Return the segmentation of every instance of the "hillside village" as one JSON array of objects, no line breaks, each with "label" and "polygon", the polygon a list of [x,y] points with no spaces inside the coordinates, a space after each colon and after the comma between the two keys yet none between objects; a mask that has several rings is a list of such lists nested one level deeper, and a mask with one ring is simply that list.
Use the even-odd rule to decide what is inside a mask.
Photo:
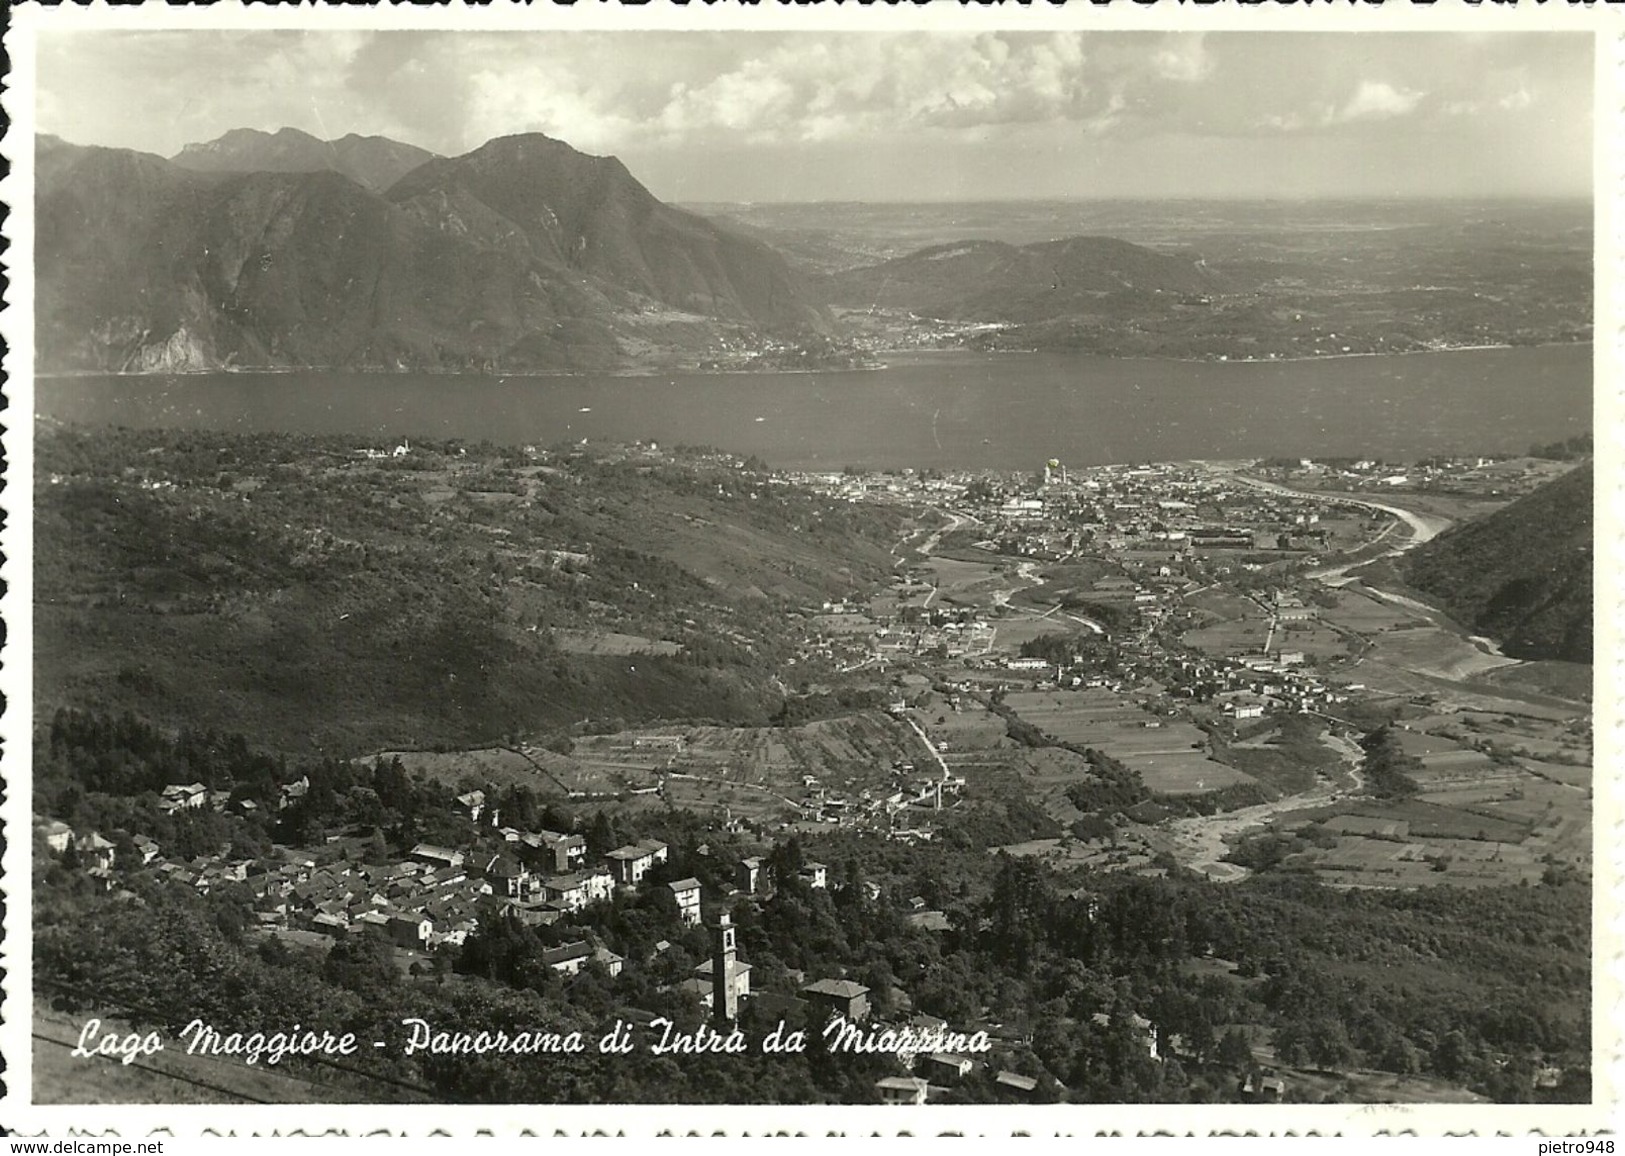
[{"label": "hillside village", "polygon": [[[120,865],[114,843],[95,833],[78,833],[60,821],[36,819],[36,831],[44,845],[106,889],[136,901],[128,887],[141,878],[183,886],[203,896],[237,890],[251,899],[258,934],[308,946],[374,936],[391,944],[414,975],[436,958],[443,965],[479,928],[481,918],[512,919],[525,926],[548,927],[630,894],[670,894],[673,930],[705,927],[714,951],[685,978],[661,990],[693,1001],[724,1025],[738,1019],[742,1005],[755,1002],[766,1012],[816,1026],[830,1019],[913,1044],[894,1049],[898,1074],[879,1077],[873,1086],[879,1102],[921,1104],[948,1095],[959,1081],[986,1066],[994,1085],[1015,1099],[1054,1098],[1037,1077],[1003,1067],[1030,1052],[1030,1037],[992,1027],[993,1039],[967,1055],[965,1042],[976,1032],[989,1036],[989,1024],[956,1026],[931,1015],[876,1016],[869,986],[836,976],[814,979],[792,972],[792,989],[777,991],[752,986],[752,966],[738,957],[730,910],[772,897],[774,872],[761,854],[737,860],[731,884],[706,889],[692,875],[676,880],[650,874],[671,862],[671,846],[657,839],[642,839],[591,858],[583,835],[499,826],[500,816],[477,789],[455,797],[456,820],[478,834],[478,851],[419,843],[399,862],[375,864],[334,857],[331,850],[278,847],[270,857],[244,861],[225,848],[187,861],[170,860],[157,842],[143,835],[132,840],[139,861]],[[539,963],[566,980],[591,965],[609,981],[620,975],[627,960],[588,933],[540,949]],[[169,814],[227,807],[226,794],[197,783],[167,785],[160,794]],[[795,866],[798,885],[820,892],[831,886],[827,865],[806,859]],[[1123,1021],[1153,1060],[1158,1058],[1158,1034],[1152,1022],[1134,1012]],[[308,777],[282,787],[283,807],[309,792]],[[650,1029],[666,1022],[652,1013],[627,1008],[628,1020]],[[885,994],[885,1006],[907,1006],[907,995],[895,987]],[[882,899],[878,884],[858,884],[868,902]],[[1111,1028],[1111,1016],[1095,1012],[1097,1026]],[[673,947],[663,939],[653,946],[657,955]],[[957,1051],[931,1050],[933,1040]]]}]

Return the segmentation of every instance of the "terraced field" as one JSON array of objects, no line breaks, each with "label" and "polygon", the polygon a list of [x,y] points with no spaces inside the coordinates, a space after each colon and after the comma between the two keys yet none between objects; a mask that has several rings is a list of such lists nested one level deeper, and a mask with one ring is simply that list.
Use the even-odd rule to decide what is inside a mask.
[{"label": "terraced field", "polygon": [[479,783],[528,783],[543,795],[606,797],[653,790],[663,783],[667,796],[674,804],[732,802],[752,810],[776,815],[803,792],[803,776],[813,776],[830,789],[854,792],[888,783],[894,762],[929,763],[929,756],[913,730],[882,712],[871,711],[791,728],[739,728],[679,725],[646,728],[578,738],[568,756],[539,748],[501,749],[449,753],[399,752],[409,773],[421,772],[454,785],[466,779]]}]

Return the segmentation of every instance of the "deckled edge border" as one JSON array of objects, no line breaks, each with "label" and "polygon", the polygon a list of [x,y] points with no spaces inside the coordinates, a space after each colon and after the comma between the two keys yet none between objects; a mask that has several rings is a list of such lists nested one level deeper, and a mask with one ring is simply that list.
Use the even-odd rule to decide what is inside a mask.
[{"label": "deckled edge border", "polygon": [[[1625,444],[1625,232],[1625,24],[1604,23],[1616,14],[1590,6],[1548,11],[1462,3],[1321,9],[1311,15],[1278,5],[1177,7],[1170,1],[1016,8],[933,0],[932,8],[772,7],[678,7],[664,0],[642,7],[524,7],[459,9],[343,8],[250,11],[232,0],[201,10],[164,8],[146,0],[143,7],[111,10],[104,2],[49,11],[30,5],[12,10],[5,38],[8,69],[0,99],[9,123],[0,147],[10,166],[0,183],[5,249],[0,257],[8,276],[0,322],[6,407],[0,413],[5,486],[0,489],[0,620],[8,626],[0,650],[0,772],[4,849],[0,862],[0,1054],[4,1059],[0,1130],[57,1137],[214,1135],[396,1137],[470,1135],[553,1136],[938,1136],[1257,1136],[1564,1135],[1618,1129],[1625,1060],[1621,1047],[1621,867],[1625,865],[1620,804],[1625,785],[1611,772],[1593,799],[1593,1104],[1573,1106],[1399,1106],[1089,1105],[1020,1108],[783,1106],[338,1106],[136,1105],[38,1106],[31,1103],[31,821],[32,711],[33,157],[35,33],[44,27],[204,27],[239,21],[263,27],[581,28],[846,29],[857,31],[1043,29],[1082,27],[1351,31],[1507,28],[1588,31],[1595,35],[1594,149],[1596,311],[1594,429],[1598,448],[1593,589],[1612,593],[1595,601],[1598,649],[1613,661],[1596,663],[1594,766],[1617,769],[1625,730],[1619,627],[1625,587],[1609,581],[1625,571],[1620,448]],[[371,1119],[381,1107],[395,1126],[381,1129]]]}]

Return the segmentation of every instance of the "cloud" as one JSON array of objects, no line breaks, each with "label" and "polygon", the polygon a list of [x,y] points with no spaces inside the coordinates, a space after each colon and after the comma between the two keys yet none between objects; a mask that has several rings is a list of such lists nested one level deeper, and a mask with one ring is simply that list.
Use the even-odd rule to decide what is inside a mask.
[{"label": "cloud", "polygon": [[[485,55],[462,103],[470,145],[498,132],[549,131],[583,147],[616,150],[873,141],[911,132],[967,140],[988,129],[1049,124],[1095,133],[1150,127],[1180,99],[1171,92],[1199,87],[1214,73],[1214,60],[1204,36],[1135,34],[1091,35],[1067,33],[736,35],[725,43],[622,37],[614,45],[571,39],[480,46]],[[457,105],[457,84],[446,104]]]},{"label": "cloud", "polygon": [[41,127],[78,142],[128,146],[168,154],[236,127],[294,127],[326,137],[378,133],[448,154],[466,152],[497,136],[540,130],[591,153],[619,153],[635,171],[665,172],[669,188],[726,187],[722,165],[760,177],[774,195],[811,194],[820,180],[850,197],[919,180],[922,164],[996,183],[1029,180],[1017,158],[1029,157],[1032,181],[1075,161],[1083,188],[1108,158],[1213,147],[1216,155],[1280,155],[1289,167],[1300,154],[1280,138],[1415,155],[1451,136],[1497,157],[1510,146],[1541,147],[1555,121],[1543,112],[1564,108],[1566,163],[1576,185],[1589,173],[1590,150],[1581,138],[1593,101],[1590,37],[1580,34],[1307,33],[959,32],[590,32],[251,31],[55,32],[40,37],[38,105]]},{"label": "cloud", "polygon": [[832,140],[913,129],[950,130],[989,125],[1077,119],[1095,111],[1081,40],[1074,34],[1043,37],[994,35],[958,36],[832,36],[813,44],[789,40],[743,59],[717,75],[673,86],[670,99],[650,124],[665,143],[674,144],[689,136],[731,131],[759,141]]},{"label": "cloud", "polygon": [[1528,108],[1534,103],[1534,97],[1526,82],[1521,82],[1518,87],[1502,95],[1496,102],[1499,108],[1506,111],[1516,111]]},{"label": "cloud", "polygon": [[1206,34],[1198,34],[1170,37],[1168,42],[1154,53],[1153,64],[1157,75],[1165,79],[1191,84],[1205,79],[1213,73],[1214,62],[1206,47]]},{"label": "cloud", "polygon": [[1399,88],[1385,81],[1366,80],[1361,83],[1345,105],[1334,114],[1329,123],[1391,119],[1409,114],[1418,106],[1423,94],[1417,91]]}]

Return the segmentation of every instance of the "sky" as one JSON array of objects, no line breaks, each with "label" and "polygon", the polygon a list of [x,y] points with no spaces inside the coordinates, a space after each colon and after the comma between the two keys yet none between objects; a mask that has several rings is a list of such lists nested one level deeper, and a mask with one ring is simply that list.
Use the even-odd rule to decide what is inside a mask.
[{"label": "sky", "polygon": [[39,43],[37,127],[78,143],[126,147],[167,155],[235,128],[298,128],[323,138],[377,133],[448,155],[464,153],[499,135],[542,131],[589,153],[617,155],[658,197],[679,201],[916,201],[1091,197],[1590,196],[1592,184],[1592,38],[1586,33],[1173,33],[1113,31],[1028,33],[219,31],[42,32]]}]

